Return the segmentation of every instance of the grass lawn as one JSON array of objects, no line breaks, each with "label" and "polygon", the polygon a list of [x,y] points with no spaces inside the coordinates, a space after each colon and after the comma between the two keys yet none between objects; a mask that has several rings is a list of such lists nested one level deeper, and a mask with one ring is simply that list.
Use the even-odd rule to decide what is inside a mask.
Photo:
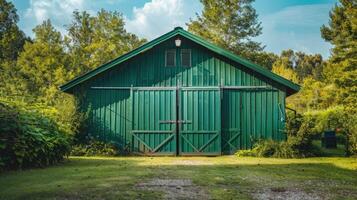
[{"label": "grass lawn", "polygon": [[239,158],[232,156],[223,156],[221,157],[117,157],[113,158],[93,157],[73,157],[59,165],[43,169],[35,169],[20,171],[5,172],[0,175],[0,199],[155,199],[162,198],[185,199],[189,198],[206,199],[274,199],[278,198],[305,199],[357,199],[357,158],[319,158],[297,159],[247,158]]}]

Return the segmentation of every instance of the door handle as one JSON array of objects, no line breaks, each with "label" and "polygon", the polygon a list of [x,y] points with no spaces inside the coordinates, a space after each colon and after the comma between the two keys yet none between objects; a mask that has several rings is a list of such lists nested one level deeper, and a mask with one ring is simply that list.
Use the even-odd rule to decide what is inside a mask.
[{"label": "door handle", "polygon": [[188,120],[176,120],[178,121],[174,120],[162,120],[158,122],[161,124],[171,124],[176,123],[185,124],[192,123],[192,121]]},{"label": "door handle", "polygon": [[188,120],[179,120],[178,123],[184,124],[188,124],[192,123],[192,121]]},{"label": "door handle", "polygon": [[160,120],[159,123],[162,124],[170,124],[175,123],[178,121],[172,120]]}]

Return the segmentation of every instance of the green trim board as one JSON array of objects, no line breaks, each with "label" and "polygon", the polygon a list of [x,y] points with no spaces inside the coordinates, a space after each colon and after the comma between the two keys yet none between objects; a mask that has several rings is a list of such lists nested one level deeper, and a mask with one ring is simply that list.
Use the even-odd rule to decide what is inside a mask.
[{"label": "green trim board", "polygon": [[60,87],[61,91],[70,92],[69,90],[87,80],[117,65],[126,61],[131,58],[144,52],[165,41],[174,37],[180,36],[188,39],[218,54],[225,57],[246,67],[286,87],[287,87],[287,96],[292,95],[300,90],[300,86],[260,66],[238,56],[205,40],[202,38],[195,35],[184,30],[180,27],[176,27],[175,29],[145,44],[136,49],[125,54],[105,64],[104,64],[93,70],[88,72],[85,74],[76,78],[61,86]]}]

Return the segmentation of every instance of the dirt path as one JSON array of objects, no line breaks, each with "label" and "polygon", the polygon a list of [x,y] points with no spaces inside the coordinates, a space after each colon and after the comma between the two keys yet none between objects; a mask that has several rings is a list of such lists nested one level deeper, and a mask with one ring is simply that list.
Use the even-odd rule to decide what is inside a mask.
[{"label": "dirt path", "polygon": [[153,179],[147,182],[141,183],[140,183],[136,186],[138,190],[139,189],[154,191],[160,191],[164,193],[164,199],[176,200],[177,199],[209,199],[209,196],[207,192],[201,188],[193,184],[191,180],[189,179],[160,179],[156,178],[158,179]]}]

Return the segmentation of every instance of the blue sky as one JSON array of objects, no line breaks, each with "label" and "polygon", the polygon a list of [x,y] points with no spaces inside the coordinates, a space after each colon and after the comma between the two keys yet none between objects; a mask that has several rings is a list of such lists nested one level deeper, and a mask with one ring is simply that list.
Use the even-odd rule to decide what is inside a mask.
[{"label": "blue sky", "polygon": [[[191,18],[195,18],[195,13],[201,13],[202,6],[198,0],[12,0],[18,10],[20,17],[19,26],[24,30],[27,35],[33,36],[32,29],[44,20],[50,18],[57,29],[65,34],[66,30],[65,25],[70,23],[72,10],[85,10],[94,15],[99,9],[114,10],[121,12],[125,18],[127,30],[147,39],[152,39],[172,29],[176,26],[181,26],[186,27],[185,24]],[[263,34],[253,40],[261,42],[266,46],[265,50],[279,54],[282,50],[290,48],[299,51],[303,51],[307,53],[321,53],[325,59],[329,56],[330,45],[322,40],[320,33],[320,26],[328,22],[328,15],[329,11],[337,2],[337,0],[256,0],[253,5],[256,9],[263,27]]]}]

